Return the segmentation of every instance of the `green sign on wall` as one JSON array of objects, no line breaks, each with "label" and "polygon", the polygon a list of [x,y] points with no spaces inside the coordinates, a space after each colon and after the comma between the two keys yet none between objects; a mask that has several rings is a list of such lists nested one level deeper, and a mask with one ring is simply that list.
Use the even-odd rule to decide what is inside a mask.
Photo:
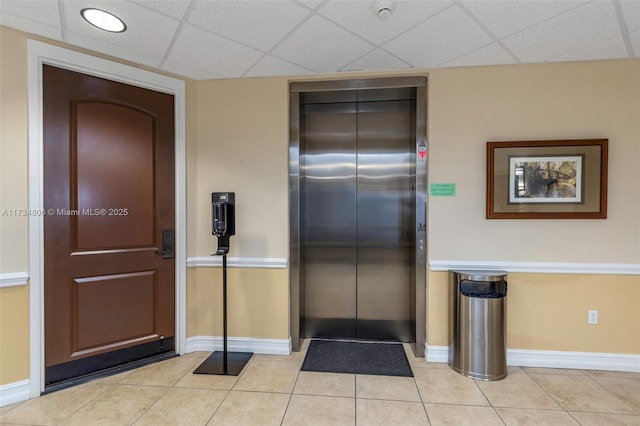
[{"label": "green sign on wall", "polygon": [[456,183],[430,183],[430,189],[429,194],[432,196],[437,196],[456,197]]}]

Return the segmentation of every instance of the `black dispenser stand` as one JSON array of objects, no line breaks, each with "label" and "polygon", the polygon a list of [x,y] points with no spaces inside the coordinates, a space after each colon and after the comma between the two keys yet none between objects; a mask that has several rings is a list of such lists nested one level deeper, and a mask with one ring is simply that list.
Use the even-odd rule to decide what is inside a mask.
[{"label": "black dispenser stand", "polygon": [[253,355],[253,352],[228,352],[227,317],[227,264],[226,254],[223,255],[223,352],[215,351],[192,373],[197,374],[226,375],[235,376],[239,375]]}]

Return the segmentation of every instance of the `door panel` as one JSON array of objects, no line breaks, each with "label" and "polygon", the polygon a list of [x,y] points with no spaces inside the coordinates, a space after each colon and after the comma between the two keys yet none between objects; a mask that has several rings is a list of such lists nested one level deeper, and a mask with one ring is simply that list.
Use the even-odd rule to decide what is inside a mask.
[{"label": "door panel", "polygon": [[307,336],[355,338],[356,300],[356,214],[356,103],[351,103],[305,105],[303,117],[303,154],[301,158],[301,222],[301,248],[305,272],[305,309],[304,328]]},{"label": "door panel", "polygon": [[[75,148],[71,169],[76,172],[76,210],[83,214],[77,215],[77,250],[91,250],[117,248],[152,247],[154,242],[154,117],[147,112],[141,111],[130,106],[95,102],[73,103],[71,129],[77,136],[72,138],[72,154]],[[110,206],[106,215],[101,214],[101,209]],[[118,165],[114,174],[114,164]]]},{"label": "door panel", "polygon": [[[157,271],[144,271],[139,273],[117,274],[97,277],[81,278],[74,279],[74,301],[72,309],[75,314],[72,326],[76,333],[73,343],[73,356],[99,351],[105,349],[114,344],[121,344],[125,342],[133,342],[154,334],[154,297],[156,293],[157,281]],[[126,299],[119,298],[123,294],[128,294]],[[135,318],[130,317],[132,312],[136,313]]]},{"label": "door panel", "polygon": [[173,337],[175,333],[175,267],[173,259],[161,259],[162,229],[174,229],[174,111],[173,96],[44,65],[43,69],[44,169],[44,205],[48,212],[44,219],[45,381],[47,385],[101,369],[173,350]]},{"label": "door panel", "polygon": [[357,263],[358,339],[411,341],[411,334],[409,313],[413,234],[412,217],[411,166],[411,101],[393,101],[389,102],[359,102],[358,107],[357,233],[358,237]]}]

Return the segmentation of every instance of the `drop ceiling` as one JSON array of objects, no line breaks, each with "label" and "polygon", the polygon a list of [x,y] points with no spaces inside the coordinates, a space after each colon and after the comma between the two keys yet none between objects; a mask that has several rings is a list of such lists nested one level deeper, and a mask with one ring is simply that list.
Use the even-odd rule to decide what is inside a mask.
[{"label": "drop ceiling", "polygon": [[[640,0],[602,0],[586,1],[564,0],[451,0],[394,1],[392,14],[383,20],[376,15],[372,0],[328,1],[292,0],[92,0],[0,0],[0,24],[13,28],[193,79],[208,79],[311,74],[355,71],[394,70],[504,64],[640,58]],[[80,9],[93,6],[114,13],[126,22],[128,30],[123,33],[108,33],[91,26],[81,18]]]}]

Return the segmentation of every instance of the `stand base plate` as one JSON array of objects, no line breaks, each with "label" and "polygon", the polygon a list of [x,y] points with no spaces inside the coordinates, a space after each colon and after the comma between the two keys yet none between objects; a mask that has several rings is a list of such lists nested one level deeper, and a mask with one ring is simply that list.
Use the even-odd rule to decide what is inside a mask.
[{"label": "stand base plate", "polygon": [[251,352],[227,352],[227,365],[225,370],[224,361],[224,352],[216,351],[211,354],[193,373],[198,374],[225,375],[236,376],[240,374],[253,355]]}]

